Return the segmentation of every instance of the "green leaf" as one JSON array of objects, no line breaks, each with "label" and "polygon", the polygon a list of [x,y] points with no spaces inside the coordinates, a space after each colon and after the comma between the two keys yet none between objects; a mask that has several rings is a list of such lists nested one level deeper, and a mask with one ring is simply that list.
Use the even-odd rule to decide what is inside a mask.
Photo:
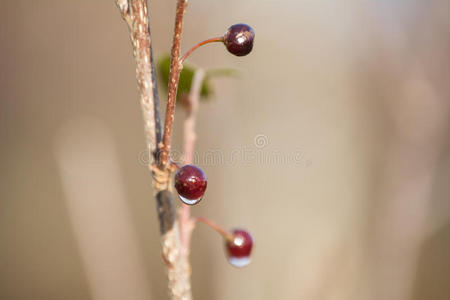
[{"label": "green leaf", "polygon": [[[180,76],[178,88],[177,101],[181,95],[189,93],[195,71],[195,67],[189,65],[184,63]],[[166,55],[158,60],[158,67],[159,73],[165,89],[167,92],[168,86],[169,77],[170,69],[170,55]],[[208,99],[214,93],[213,88],[208,77],[206,75],[203,81],[201,89],[201,98]]]}]

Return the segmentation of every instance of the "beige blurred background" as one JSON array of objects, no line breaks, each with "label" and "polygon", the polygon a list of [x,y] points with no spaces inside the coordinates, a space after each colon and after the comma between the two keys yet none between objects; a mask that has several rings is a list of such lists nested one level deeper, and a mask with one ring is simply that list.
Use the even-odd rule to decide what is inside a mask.
[{"label": "beige blurred background", "polygon": [[[358,1],[190,0],[186,16],[182,44],[184,51],[196,42],[223,33],[228,26],[241,21],[252,25],[256,32],[254,52],[246,58],[231,57],[221,45],[211,45],[198,50],[189,61],[205,68],[230,67],[241,70],[239,79],[215,79],[215,99],[201,105],[198,123],[197,161],[209,178],[207,197],[192,210],[194,215],[207,216],[227,228],[240,227],[251,229],[256,241],[252,264],[241,271],[230,266],[225,259],[221,239],[211,230],[200,225],[194,231],[191,258],[194,299],[298,299],[307,300],[340,299],[450,300],[450,168],[449,135],[450,5],[447,0],[423,1]],[[166,279],[160,253],[158,226],[148,171],[141,159],[145,149],[129,34],[113,1],[0,1],[0,55],[0,300],[101,299],[167,299]],[[150,0],[155,55],[165,54],[170,48],[175,1]],[[183,111],[177,109],[173,149],[181,153]]]}]

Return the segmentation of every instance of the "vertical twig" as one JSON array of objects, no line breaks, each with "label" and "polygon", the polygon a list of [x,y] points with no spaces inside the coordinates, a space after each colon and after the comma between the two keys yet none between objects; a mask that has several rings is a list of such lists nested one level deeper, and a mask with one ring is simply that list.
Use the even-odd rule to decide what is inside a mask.
[{"label": "vertical twig", "polygon": [[[170,180],[171,169],[166,168],[169,155],[174,108],[174,100],[171,109],[168,108],[166,119],[166,130],[164,134],[166,146],[162,148],[161,141],[161,136],[159,104],[151,47],[150,25],[148,21],[147,0],[115,0],[123,18],[127,22],[130,32],[136,66],[136,75],[138,84],[145,127],[146,141],[149,152],[150,167],[153,177],[152,181],[154,188],[158,214],[160,220],[161,242],[163,258],[167,265],[170,295],[172,300],[192,300],[190,280],[190,267],[185,255],[182,255],[182,250],[179,227],[176,219],[175,208]],[[179,0],[177,8],[177,15],[172,53],[172,58],[176,57],[176,61],[178,64],[182,19],[184,11],[185,1]],[[176,78],[172,85],[172,95],[175,100],[180,66],[172,62],[171,71],[171,76]],[[163,156],[153,156],[160,147],[164,150]]]},{"label": "vertical twig", "polygon": [[[194,157],[194,150],[196,138],[195,127],[197,115],[202,84],[205,76],[205,71],[199,68],[195,72],[191,86],[190,93],[187,98],[188,102],[188,106],[184,123],[184,163],[189,164],[193,163]],[[191,234],[195,223],[190,219],[190,206],[188,205],[182,204],[179,217],[180,223],[180,228],[183,251],[187,257],[188,256],[190,247]]]},{"label": "vertical twig", "polygon": [[195,127],[199,103],[202,84],[205,76],[205,71],[199,68],[195,72],[192,82],[190,92],[188,96],[189,106],[184,123],[184,160],[185,164],[189,164],[193,163],[194,155],[194,150],[196,139]]},{"label": "vertical twig", "polygon": [[[153,51],[151,39],[150,20],[150,14],[147,10],[147,27],[150,42],[149,44],[150,64],[151,72],[151,76],[153,92],[154,108],[154,113],[155,129],[156,147],[162,140],[161,116],[160,107],[160,103],[158,91],[156,81],[156,75],[155,68]],[[146,6],[148,10],[149,5],[148,4],[148,0],[146,0]],[[157,153],[154,153],[156,157]]]},{"label": "vertical twig", "polygon": [[147,16],[147,7],[145,1],[139,0],[116,0],[116,4],[121,12],[123,19],[127,22],[130,32],[130,36],[133,47],[133,52],[136,63],[136,76],[140,97],[146,136],[146,143],[148,148],[150,163],[153,158],[151,154],[156,150],[156,133],[157,131],[155,123],[155,98],[157,101],[157,89],[155,83],[154,74],[152,71],[150,63],[152,59],[150,50],[151,48],[151,43],[149,31],[149,26]]},{"label": "vertical twig", "polygon": [[182,69],[182,65],[180,62],[180,48],[182,28],[183,18],[186,4],[186,0],[178,0],[176,11],[176,16],[173,40],[171,54],[170,73],[168,87],[168,99],[164,129],[163,142],[161,146],[161,154],[160,167],[165,167],[168,163],[170,148],[175,105],[179,78]]}]

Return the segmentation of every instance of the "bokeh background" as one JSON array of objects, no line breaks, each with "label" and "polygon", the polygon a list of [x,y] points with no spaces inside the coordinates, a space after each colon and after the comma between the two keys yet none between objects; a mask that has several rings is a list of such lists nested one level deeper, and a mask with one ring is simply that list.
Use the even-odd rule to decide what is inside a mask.
[{"label": "bokeh background", "polygon": [[[225,259],[221,238],[200,224],[194,231],[191,257],[194,299],[335,299],[450,300],[450,152],[449,148],[450,46],[450,2],[446,0],[420,1],[416,0],[316,1],[231,0],[221,1],[190,0],[185,19],[182,47],[185,51],[196,42],[223,33],[229,25],[240,22],[251,24],[256,32],[254,52],[242,59],[229,55],[222,45],[210,45],[197,51],[189,61],[204,68],[225,67],[239,69],[239,77],[214,80],[215,97],[201,105],[198,122],[197,161],[209,178],[207,197],[193,209],[193,214],[208,217],[227,228],[238,227],[250,228],[256,240],[252,264],[241,271],[230,266]],[[159,246],[159,232],[149,173],[143,161],[145,146],[129,35],[113,0],[91,1],[0,1],[0,282],[0,300],[167,299],[166,279]],[[169,51],[176,1],[150,0],[155,55],[160,56]],[[174,142],[175,153],[181,153],[183,111],[177,109]]]}]

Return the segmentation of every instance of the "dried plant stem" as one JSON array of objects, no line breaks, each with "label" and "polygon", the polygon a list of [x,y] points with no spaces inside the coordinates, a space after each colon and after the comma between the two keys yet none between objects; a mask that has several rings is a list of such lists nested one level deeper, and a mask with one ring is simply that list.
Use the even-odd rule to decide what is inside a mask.
[{"label": "dried plant stem", "polygon": [[122,15],[123,19],[127,22],[130,32],[130,36],[133,47],[133,52],[136,63],[136,74],[141,102],[146,136],[146,143],[149,151],[150,161],[154,160],[151,153],[154,153],[157,143],[156,139],[155,106],[155,99],[157,99],[157,91],[154,95],[156,88],[155,81],[150,62],[152,59],[150,51],[151,45],[147,14],[147,7],[144,0],[136,1],[138,0],[116,0],[116,3]]},{"label": "dried plant stem", "polygon": [[[189,104],[186,113],[186,117],[184,123],[184,163],[189,164],[193,163],[194,157],[194,151],[196,138],[195,127],[199,103],[202,84],[205,76],[205,71],[199,68],[195,72],[191,86],[190,92],[187,98]],[[194,227],[194,224],[190,217],[190,206],[188,205],[182,204],[179,217],[182,245],[185,256],[189,256],[190,243],[192,231]]]},{"label": "dried plant stem", "polygon": [[[170,179],[171,170],[167,164],[170,147],[171,126],[173,119],[173,107],[167,111],[166,124],[169,119],[169,130],[165,131],[166,147],[161,147],[166,151],[162,157],[156,155],[161,145],[160,113],[151,49],[151,39],[148,20],[146,0],[115,0],[123,18],[128,25],[133,48],[134,57],[136,62],[136,75],[138,84],[145,127],[146,141],[149,152],[149,167],[152,172],[154,189],[158,214],[160,221],[161,242],[163,258],[167,265],[169,284],[169,290],[172,300],[191,300],[190,267],[185,255],[182,255],[182,248],[179,228],[176,216]],[[179,48],[182,18],[184,10],[185,1],[180,0],[177,7],[177,19],[175,28],[173,57],[177,57],[178,62]],[[179,74],[176,64],[171,73],[178,75],[171,92],[176,94],[176,90]],[[164,160],[158,159],[165,157]]]},{"label": "dried plant stem", "polygon": [[189,164],[193,163],[194,157],[194,150],[196,138],[195,127],[199,103],[202,84],[205,76],[205,71],[202,69],[196,69],[193,79],[189,96],[188,95],[189,106],[184,123],[184,160],[185,164]]},{"label": "dried plant stem", "polygon": [[171,54],[170,73],[168,87],[168,101],[167,105],[163,139],[161,147],[160,166],[164,167],[168,165],[173,123],[175,110],[175,105],[180,73],[182,69],[182,65],[179,60],[180,56],[180,50],[182,27],[184,13],[186,4],[186,0],[178,0],[177,5],[173,40]]}]

